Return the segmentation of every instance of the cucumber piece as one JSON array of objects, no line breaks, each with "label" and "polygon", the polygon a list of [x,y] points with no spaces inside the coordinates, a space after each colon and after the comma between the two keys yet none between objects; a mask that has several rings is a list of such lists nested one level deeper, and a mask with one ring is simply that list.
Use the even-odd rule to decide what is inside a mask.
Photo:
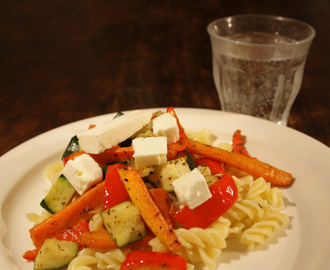
[{"label": "cucumber piece", "polygon": [[71,260],[77,256],[78,252],[78,244],[74,242],[63,241],[55,239],[46,239],[44,243],[36,256],[34,264],[34,270],[42,270],[59,269],[64,267],[69,264]]},{"label": "cucumber piece", "polygon": [[157,166],[154,172],[148,176],[148,180],[153,183],[156,187],[160,187],[165,189],[169,192],[173,192],[174,190],[173,185],[172,187],[172,182],[183,175],[191,171],[187,162],[185,158],[181,158],[175,159],[167,162],[161,165]]},{"label": "cucumber piece", "polygon": [[122,247],[126,245],[139,240],[146,236],[147,236],[145,225],[141,218],[140,213],[138,209],[131,201],[125,201],[114,206],[101,212],[101,217],[104,224],[108,232],[118,247]]},{"label": "cucumber piece", "polygon": [[63,158],[71,155],[72,153],[80,151],[79,141],[77,136],[76,135],[72,137],[65,151],[62,156],[62,161],[63,159]]},{"label": "cucumber piece", "polygon": [[64,176],[65,175],[60,175],[60,176],[56,181],[47,194],[41,202],[40,205],[49,212],[53,214],[57,213],[59,211],[65,207],[70,201],[75,192],[74,188],[70,183]]}]

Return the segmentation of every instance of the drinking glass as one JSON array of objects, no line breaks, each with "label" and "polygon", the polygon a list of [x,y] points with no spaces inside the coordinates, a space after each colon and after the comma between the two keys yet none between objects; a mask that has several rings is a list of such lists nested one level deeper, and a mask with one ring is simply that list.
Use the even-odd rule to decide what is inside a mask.
[{"label": "drinking glass", "polygon": [[218,92],[222,110],[255,116],[273,121],[281,125],[286,125],[291,107],[300,89],[307,55],[315,33],[314,29],[306,23],[293,19],[267,15],[238,15],[215,20],[206,27],[211,41],[214,83]]}]

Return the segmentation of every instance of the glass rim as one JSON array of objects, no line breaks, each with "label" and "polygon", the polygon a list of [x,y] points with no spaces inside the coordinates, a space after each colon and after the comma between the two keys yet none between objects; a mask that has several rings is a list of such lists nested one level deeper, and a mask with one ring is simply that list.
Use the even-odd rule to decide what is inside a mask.
[{"label": "glass rim", "polygon": [[[236,45],[253,46],[270,47],[291,46],[295,46],[300,45],[311,42],[314,38],[316,34],[315,30],[312,26],[305,22],[292,18],[274,15],[260,14],[241,14],[219,18],[212,21],[207,25],[207,31],[209,35],[215,38],[231,43],[235,43]],[[292,22],[298,25],[306,27],[311,33],[305,38],[296,41],[291,43],[281,43],[269,44],[265,43],[259,44],[242,41],[237,41],[215,33],[214,26],[220,21],[230,21],[237,18],[257,18],[270,19],[274,21],[283,22]]]}]

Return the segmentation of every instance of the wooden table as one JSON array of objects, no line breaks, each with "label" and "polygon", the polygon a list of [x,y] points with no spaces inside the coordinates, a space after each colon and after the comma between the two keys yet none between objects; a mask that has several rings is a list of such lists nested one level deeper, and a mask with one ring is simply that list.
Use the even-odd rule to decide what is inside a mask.
[{"label": "wooden table", "polygon": [[212,75],[210,41],[205,28],[209,22],[220,17],[245,13],[257,13],[272,14],[296,18],[307,22],[315,28],[317,35],[311,47],[305,70],[302,87],[291,111],[288,126],[301,131],[330,147],[330,111],[329,106],[330,96],[329,33],[330,1],[318,0],[289,1],[283,0],[269,1],[245,0],[223,1],[208,0],[204,1],[124,1],[120,0],[106,1],[45,1],[41,0],[29,1],[12,1],[0,1],[0,155],[32,137],[59,126],[88,117],[122,110],[169,106],[220,109],[219,101],[213,82]]}]

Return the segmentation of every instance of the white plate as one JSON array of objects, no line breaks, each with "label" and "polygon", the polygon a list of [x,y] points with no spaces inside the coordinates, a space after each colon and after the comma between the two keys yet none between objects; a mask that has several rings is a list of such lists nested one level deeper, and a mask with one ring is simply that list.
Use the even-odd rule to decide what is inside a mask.
[{"label": "white plate", "polygon": [[[247,138],[247,147],[249,152],[258,159],[292,173],[295,178],[293,186],[283,190],[286,194],[286,212],[291,218],[290,225],[280,230],[270,241],[251,252],[236,250],[230,246],[221,254],[219,269],[223,270],[250,269],[292,269],[297,270],[314,269],[330,269],[330,162],[330,148],[307,136],[289,128],[256,118],[210,110],[177,108],[176,111],[184,128],[188,130],[197,131],[207,128],[211,129],[217,137],[218,142],[229,142],[234,131],[239,128]],[[31,226],[24,213],[41,211],[39,204],[44,195],[44,191],[49,187],[44,174],[46,166],[55,161],[59,160],[70,138],[77,133],[86,129],[88,125],[103,122],[113,117],[113,114],[86,119],[63,126],[40,135],[24,143],[5,154],[0,159],[1,186],[0,191],[1,219],[0,224],[0,261],[1,269],[33,269],[33,264],[25,261],[21,256],[25,251],[33,248],[28,231]]]}]

